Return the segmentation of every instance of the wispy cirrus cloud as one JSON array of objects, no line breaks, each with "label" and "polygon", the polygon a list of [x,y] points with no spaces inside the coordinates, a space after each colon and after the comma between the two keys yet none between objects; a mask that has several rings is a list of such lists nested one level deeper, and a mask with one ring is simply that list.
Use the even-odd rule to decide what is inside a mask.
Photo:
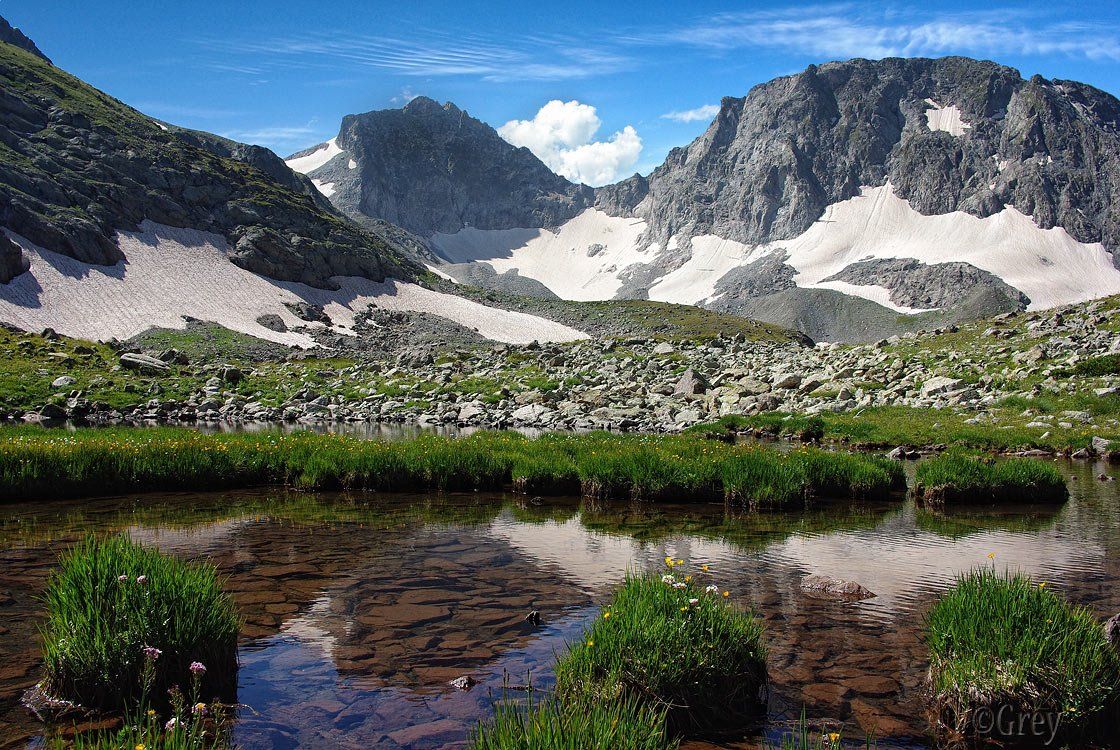
[{"label": "wispy cirrus cloud", "polygon": [[720,111],[720,105],[716,104],[709,104],[686,110],[680,110],[668,112],[660,115],[661,118],[683,123],[687,123],[710,120]]},{"label": "wispy cirrus cloud", "polygon": [[[201,46],[224,55],[223,61],[210,64],[212,68],[235,70],[243,66],[257,75],[278,68],[317,66],[336,70],[343,67],[379,69],[403,75],[422,77],[469,76],[491,81],[575,79],[616,72],[633,67],[636,61],[619,52],[561,37],[531,37],[508,43],[470,34],[452,36],[438,33],[426,33],[407,38],[386,36],[317,32],[306,36],[255,40],[215,39],[200,40]],[[236,60],[241,56],[252,58],[252,64],[240,65]]]},{"label": "wispy cirrus cloud", "polygon": [[327,137],[322,128],[318,127],[315,119],[301,125],[271,125],[224,132],[222,136],[240,142],[263,145],[281,152],[305,147],[309,144],[322,141]]},{"label": "wispy cirrus cloud", "polygon": [[900,11],[897,6],[879,6],[873,9],[854,4],[820,4],[786,9],[722,13],[694,20],[676,29],[634,33],[621,37],[627,44],[685,46],[718,51],[745,49],[776,49],[829,59],[855,57],[932,56],[951,54],[994,56],[1006,54],[1035,55],[1061,55],[1098,60],[1120,60],[1120,36],[1111,26],[1067,22],[1051,12],[1010,9],[928,14],[910,9]]}]

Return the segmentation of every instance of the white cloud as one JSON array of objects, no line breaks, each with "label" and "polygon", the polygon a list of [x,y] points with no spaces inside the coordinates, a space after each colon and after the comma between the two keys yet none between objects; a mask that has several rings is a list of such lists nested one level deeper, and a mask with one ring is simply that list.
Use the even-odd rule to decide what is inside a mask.
[{"label": "white cloud", "polygon": [[660,115],[661,118],[675,121],[685,123],[710,120],[720,111],[720,105],[716,104],[699,106],[693,109],[678,111],[673,111]]},{"label": "white cloud", "polygon": [[421,95],[413,91],[410,86],[405,86],[400,92],[399,94],[391,98],[392,103],[404,105]]},{"label": "white cloud", "polygon": [[526,147],[554,171],[571,180],[595,186],[610,183],[628,172],[637,161],[642,149],[642,141],[633,127],[628,125],[604,141],[591,141],[601,124],[595,107],[574,100],[566,102],[552,100],[542,107],[532,120],[512,120],[497,129],[500,136],[513,145]]}]

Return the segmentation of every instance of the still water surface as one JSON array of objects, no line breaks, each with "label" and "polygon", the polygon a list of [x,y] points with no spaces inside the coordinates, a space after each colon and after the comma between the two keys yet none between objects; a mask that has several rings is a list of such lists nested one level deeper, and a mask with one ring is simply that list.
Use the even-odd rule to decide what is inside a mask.
[{"label": "still water surface", "polygon": [[[873,731],[880,747],[926,747],[923,682],[928,664],[920,633],[924,613],[957,573],[984,563],[1022,569],[1105,618],[1120,611],[1120,498],[1116,484],[1095,480],[1103,465],[1061,463],[1071,478],[1072,501],[1059,510],[1035,507],[934,515],[901,500],[876,505],[833,503],[809,512],[748,514],[719,505],[587,505],[573,499],[531,504],[525,498],[496,494],[431,495],[311,494],[279,490],[144,496],[0,506],[0,747],[38,747],[42,730],[19,707],[19,697],[40,675],[37,629],[43,616],[37,599],[58,554],[87,531],[120,532],[188,558],[211,558],[219,567],[245,619],[240,648],[238,743],[243,748],[435,748],[460,746],[479,719],[486,717],[505,680],[548,687],[553,656],[589,622],[628,568],[657,568],[666,554],[707,565],[737,603],[760,611],[766,622],[772,690],[766,722],[737,735],[685,747],[754,747],[779,735],[805,708],[810,719],[854,737]],[[878,595],[861,603],[839,603],[808,598],[799,591],[799,579],[814,572],[855,580]],[[480,683],[464,693],[447,682],[467,673]],[[542,613],[539,627],[523,620],[532,609]]]}]

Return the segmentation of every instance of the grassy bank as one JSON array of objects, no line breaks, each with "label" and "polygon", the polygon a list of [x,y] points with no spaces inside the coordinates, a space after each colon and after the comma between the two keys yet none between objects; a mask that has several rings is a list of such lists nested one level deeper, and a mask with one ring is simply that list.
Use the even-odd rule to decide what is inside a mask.
[{"label": "grassy bank", "polygon": [[916,473],[916,483],[912,491],[915,498],[925,505],[937,508],[962,504],[1039,503],[1065,502],[1069,496],[1065,478],[1059,470],[1051,464],[1037,460],[1017,458],[1001,460],[972,455],[959,451],[951,451],[918,465]]},{"label": "grassy bank", "polygon": [[56,431],[33,428],[0,428],[0,494],[7,498],[77,496],[163,489],[210,489],[282,483],[302,488],[374,490],[480,490],[513,487],[534,494],[582,494],[598,498],[699,500],[725,497],[745,504],[777,506],[804,502],[813,496],[880,497],[904,486],[900,464],[879,458],[806,449],[785,453],[756,446],[726,445],[689,436],[648,436],[599,433],[546,435],[533,440],[513,433],[478,433],[466,438],[421,437],[398,442],[382,442],[311,433],[204,434],[184,429],[121,429]]},{"label": "grassy bank", "polygon": [[930,612],[927,625],[931,660],[931,678],[939,729],[955,737],[998,740],[1017,745],[1060,747],[1065,740],[1089,738],[1115,715],[1120,688],[1120,654],[1105,640],[1102,627],[1088,610],[1071,606],[1048,589],[1045,582],[1037,583],[1022,575],[1000,574],[988,568],[964,575]]},{"label": "grassy bank", "polygon": [[1011,398],[1001,407],[993,410],[1000,420],[992,424],[971,422],[975,414],[950,410],[922,409],[910,407],[876,407],[841,413],[825,413],[810,416],[773,412],[750,416],[732,415],[691,429],[708,433],[714,437],[749,430],[776,436],[797,438],[806,435],[868,449],[892,448],[899,445],[928,446],[958,445],[979,450],[1007,452],[1036,449],[1062,453],[1090,447],[1094,435],[1120,441],[1120,436],[1114,429],[1077,425],[1062,427],[1061,422],[1047,427],[1027,427],[1034,417],[1024,414],[1028,408],[1046,414],[1060,415],[1064,410],[1077,410],[1109,417],[1120,415],[1120,396],[1098,397],[1091,394],[1078,397],[1041,397],[1030,402]]},{"label": "grassy bank", "polygon": [[751,613],[738,610],[714,582],[705,567],[687,573],[682,562],[667,558],[665,573],[630,574],[597,619],[556,663],[556,694],[542,703],[502,702],[492,721],[477,730],[473,750],[546,750],[565,748],[628,748],[658,750],[676,746],[675,738],[714,729],[738,726],[765,706],[760,698],[767,679],[761,623]]},{"label": "grassy bank", "polygon": [[198,682],[197,688],[206,696],[231,697],[236,688],[236,640],[240,624],[231,600],[223,592],[213,566],[190,564],[134,543],[125,536],[101,540],[87,539],[62,557],[58,570],[49,578],[44,599],[48,617],[42,631],[45,667],[44,689],[50,696],[68,700],[90,709],[126,710],[146,696],[166,696],[168,687]]}]

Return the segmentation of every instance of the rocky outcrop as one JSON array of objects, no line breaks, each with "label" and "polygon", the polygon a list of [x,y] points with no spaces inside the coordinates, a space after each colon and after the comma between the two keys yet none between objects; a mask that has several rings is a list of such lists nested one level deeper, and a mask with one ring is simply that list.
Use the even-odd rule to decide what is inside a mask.
[{"label": "rocky outcrop", "polygon": [[35,55],[48,63],[51,63],[50,59],[36,46],[36,44],[19,29],[14,27],[5,19],[0,16],[0,42],[11,44]]},{"label": "rocky outcrop", "polygon": [[382,281],[387,275],[409,278],[416,270],[395,248],[349,221],[327,202],[307,179],[290,171],[272,152],[206,134],[169,127],[130,108],[55,67],[24,48],[0,42],[0,138],[10,155],[0,162],[0,225],[37,245],[90,264],[111,265],[122,259],[114,238],[117,230],[135,230],[142,220],[218,233],[230,243],[232,260],[246,269],[278,279],[329,287],[333,275],[356,275]]},{"label": "rocky outcrop", "polygon": [[[331,200],[348,215],[359,220],[384,220],[424,237],[436,232],[453,233],[465,227],[492,229],[557,226],[593,203],[593,189],[572,183],[555,174],[527,149],[514,147],[501,138],[494,129],[450,103],[442,105],[426,97],[417,97],[400,109],[382,110],[344,117],[335,145],[342,152],[307,173],[319,183],[332,185]],[[324,148],[324,144],[290,156],[289,162]]]},{"label": "rocky outcrop", "polygon": [[877,259],[855,263],[829,278],[859,285],[879,285],[891,291],[890,300],[897,305],[919,309],[950,308],[958,304],[962,298],[979,292],[1003,296],[1006,300],[1005,308],[995,312],[1025,309],[1030,303],[1029,298],[994,275],[968,263],[954,262],[928,265],[911,258]]},{"label": "rocky outcrop", "polygon": [[[1017,71],[991,62],[953,58],[858,60],[825,64],[757,86],[744,98],[724,98],[720,111],[706,132],[689,146],[673,150],[647,180],[648,195],[632,184],[627,201],[619,201],[619,189],[608,190],[603,205],[646,218],[653,238],[710,233],[749,244],[792,238],[808,229],[830,204],[856,196],[861,186],[878,186],[887,181],[919,211],[928,215],[962,211],[984,218],[1012,205],[1045,228],[1062,226],[1081,242],[1102,242],[1112,251],[1120,246],[1120,101],[1086,84],[1035,77],[1025,81]],[[968,130],[955,134],[930,116],[945,108],[955,107]]]},{"label": "rocky outcrop", "polygon": [[17,276],[28,270],[28,263],[20,248],[4,235],[0,233],[0,283],[7,283]]}]

